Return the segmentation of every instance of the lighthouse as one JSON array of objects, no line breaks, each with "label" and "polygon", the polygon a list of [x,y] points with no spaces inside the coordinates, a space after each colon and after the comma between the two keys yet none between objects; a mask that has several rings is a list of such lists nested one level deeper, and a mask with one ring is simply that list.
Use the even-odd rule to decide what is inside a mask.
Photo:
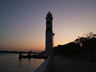
[{"label": "lighthouse", "polygon": [[52,24],[53,18],[52,13],[49,11],[46,17],[46,34],[45,32],[46,42],[45,40],[46,43],[45,48],[46,46],[45,51],[46,56],[48,56],[52,55],[53,51],[52,52],[53,44],[53,34],[54,36],[52,28],[53,22]]}]

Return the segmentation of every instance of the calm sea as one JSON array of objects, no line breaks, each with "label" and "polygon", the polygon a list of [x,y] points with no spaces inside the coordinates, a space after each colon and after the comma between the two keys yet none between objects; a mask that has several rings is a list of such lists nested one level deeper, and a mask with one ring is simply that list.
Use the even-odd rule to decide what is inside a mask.
[{"label": "calm sea", "polygon": [[18,58],[18,54],[0,54],[0,72],[33,72],[43,63],[44,59],[33,59],[35,58],[27,59],[23,59],[19,60]]}]

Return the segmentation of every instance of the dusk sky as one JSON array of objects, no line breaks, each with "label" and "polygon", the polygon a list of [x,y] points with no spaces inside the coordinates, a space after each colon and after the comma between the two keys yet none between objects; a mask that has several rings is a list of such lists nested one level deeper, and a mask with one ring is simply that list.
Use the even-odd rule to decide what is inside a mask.
[{"label": "dusk sky", "polygon": [[48,11],[52,11],[51,12],[53,16],[53,32],[55,33],[54,40],[54,46],[65,44],[69,42],[74,41],[78,36],[82,36],[82,35],[87,33],[92,32],[96,33],[96,0],[0,0],[0,50],[37,50],[44,50],[45,48],[45,34],[46,22],[45,18]]}]

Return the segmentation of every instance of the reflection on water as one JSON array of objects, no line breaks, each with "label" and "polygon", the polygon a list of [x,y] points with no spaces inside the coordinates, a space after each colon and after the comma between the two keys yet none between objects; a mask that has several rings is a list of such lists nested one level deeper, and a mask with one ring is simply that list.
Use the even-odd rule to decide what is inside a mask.
[{"label": "reflection on water", "polygon": [[33,72],[41,65],[39,64],[43,64],[41,63],[45,60],[43,59],[33,59],[35,58],[27,59],[23,59],[19,60],[18,55],[19,54],[1,54],[0,57],[0,72]]}]

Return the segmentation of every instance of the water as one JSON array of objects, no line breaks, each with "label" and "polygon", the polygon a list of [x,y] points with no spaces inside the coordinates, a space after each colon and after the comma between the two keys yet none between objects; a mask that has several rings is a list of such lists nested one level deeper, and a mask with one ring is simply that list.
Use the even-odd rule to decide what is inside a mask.
[{"label": "water", "polygon": [[0,72],[33,72],[43,63],[44,59],[33,59],[35,58],[27,59],[22,59],[21,62],[18,58],[18,54],[0,54]]}]

